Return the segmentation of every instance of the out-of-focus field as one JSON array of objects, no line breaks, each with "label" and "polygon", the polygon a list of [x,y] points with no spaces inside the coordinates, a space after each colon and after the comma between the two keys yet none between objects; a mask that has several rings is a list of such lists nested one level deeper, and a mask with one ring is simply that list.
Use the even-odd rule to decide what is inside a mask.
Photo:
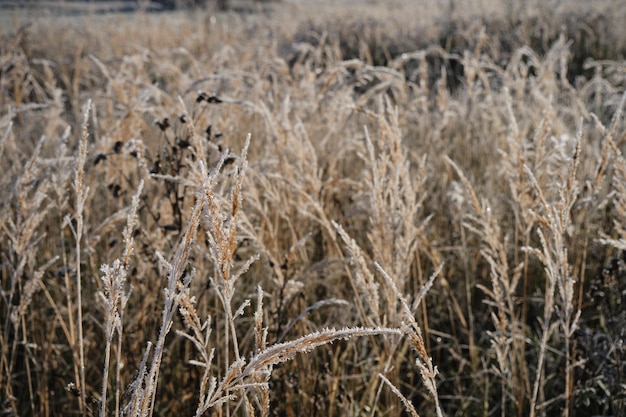
[{"label": "out-of-focus field", "polygon": [[0,416],[36,415],[387,416],[618,416],[626,414],[626,264],[626,126],[623,115],[626,98],[626,3],[611,1],[380,1],[231,3],[231,11],[219,11],[216,4],[164,13],[79,13],[40,8],[0,10]]}]

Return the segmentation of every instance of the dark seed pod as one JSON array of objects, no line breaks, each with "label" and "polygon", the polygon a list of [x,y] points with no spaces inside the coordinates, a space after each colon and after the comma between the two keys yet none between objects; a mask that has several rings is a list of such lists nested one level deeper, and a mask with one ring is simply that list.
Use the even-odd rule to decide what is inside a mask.
[{"label": "dark seed pod", "polygon": [[187,120],[185,115],[183,114],[182,113],[179,117],[179,121],[182,123],[187,123]]},{"label": "dark seed pod", "polygon": [[111,192],[114,197],[117,198],[121,196],[121,186],[118,184],[113,183],[108,185],[108,188]]},{"label": "dark seed pod", "polygon": [[163,131],[167,130],[170,126],[169,119],[167,118],[165,118],[161,120],[158,120],[155,122],[161,131]]},{"label": "dark seed pod", "polygon": [[166,231],[176,231],[180,230],[180,229],[179,225],[175,224],[168,224],[161,227]]},{"label": "dark seed pod", "polygon": [[106,160],[107,159],[107,155],[106,154],[102,154],[100,153],[99,155],[98,153],[94,159],[93,166],[97,165],[102,161]]},{"label": "dark seed pod", "polygon": [[150,172],[152,174],[157,174],[161,172],[160,159],[158,159],[153,163],[155,164],[151,167]]},{"label": "dark seed pod", "polygon": [[222,133],[216,130],[214,132],[213,126],[211,125],[209,125],[206,129],[205,131],[207,140],[211,140],[213,138],[217,139],[218,138],[222,137],[223,135]]},{"label": "dark seed pod", "polygon": [[116,141],[113,147],[113,151],[115,154],[119,154],[120,153],[122,148],[124,144],[122,141]]},{"label": "dark seed pod", "polygon": [[216,96],[211,96],[206,99],[206,100],[208,103],[217,104],[224,102],[219,98]]},{"label": "dark seed pod", "polygon": [[210,102],[210,98],[206,93],[202,92],[200,92],[197,97],[196,100],[197,103],[199,103],[203,101],[207,101]]}]

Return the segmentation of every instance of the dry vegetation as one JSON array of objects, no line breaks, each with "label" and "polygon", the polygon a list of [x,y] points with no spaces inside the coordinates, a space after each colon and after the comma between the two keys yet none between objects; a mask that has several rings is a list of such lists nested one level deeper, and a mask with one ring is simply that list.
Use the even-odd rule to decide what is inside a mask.
[{"label": "dry vegetation", "polygon": [[282,4],[259,15],[214,13],[39,19],[15,16],[0,37],[0,263],[0,415],[419,416],[626,416],[626,264],[626,127],[623,116],[626,80],[626,2],[507,3],[508,9],[485,1],[438,11],[434,4],[396,1],[341,8]]}]

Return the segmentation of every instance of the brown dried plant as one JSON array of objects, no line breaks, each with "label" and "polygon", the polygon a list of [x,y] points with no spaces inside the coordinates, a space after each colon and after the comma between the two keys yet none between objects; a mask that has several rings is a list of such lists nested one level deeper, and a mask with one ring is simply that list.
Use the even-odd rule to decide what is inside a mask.
[{"label": "brown dried plant", "polygon": [[264,3],[251,14],[207,8],[187,13],[54,16],[0,12],[0,244],[0,415],[11,415],[389,415],[525,416],[530,415],[620,415],[623,409],[623,361],[624,212],[624,56],[623,2],[452,2],[443,9],[430,0],[417,7],[407,0],[362,4]]}]

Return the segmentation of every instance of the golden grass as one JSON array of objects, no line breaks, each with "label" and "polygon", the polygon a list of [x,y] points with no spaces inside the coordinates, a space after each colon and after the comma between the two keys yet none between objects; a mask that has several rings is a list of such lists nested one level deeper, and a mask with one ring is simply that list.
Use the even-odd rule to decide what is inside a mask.
[{"label": "golden grass", "polygon": [[626,184],[624,104],[626,33],[621,27],[626,10],[619,2],[541,4],[470,2],[443,9],[398,0],[365,5],[275,4],[250,15],[205,11],[126,17],[86,16],[58,24],[58,18],[14,16],[0,36],[0,179],[1,199],[0,400],[1,415],[278,415],[567,416],[623,414],[625,389]]}]

